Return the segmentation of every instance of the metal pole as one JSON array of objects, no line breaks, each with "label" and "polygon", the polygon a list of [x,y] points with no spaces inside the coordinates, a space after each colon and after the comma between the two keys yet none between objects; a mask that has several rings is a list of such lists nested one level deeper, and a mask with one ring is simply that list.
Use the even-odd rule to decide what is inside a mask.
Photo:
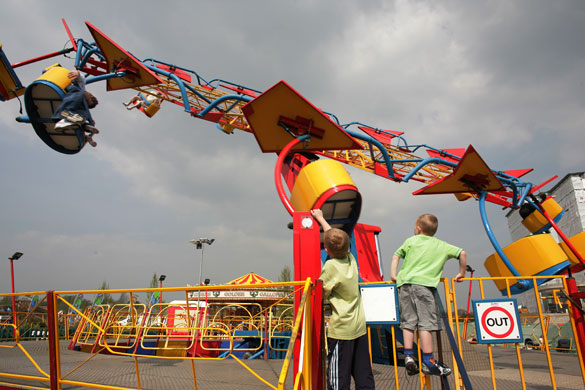
[{"label": "metal pole", "polygon": [[[463,337],[466,341],[467,337],[467,330],[469,317],[470,301],[471,301],[472,287],[473,280],[471,280],[470,281],[467,306],[465,322],[464,323],[464,335]],[[474,271],[472,268],[470,272],[471,273],[470,278],[472,279],[473,277]]]},{"label": "metal pole", "polygon": [[[159,299],[159,303],[163,304],[162,303],[162,289],[160,292]],[[159,282],[159,288],[163,289],[162,288],[162,280],[159,280],[160,284]]]},{"label": "metal pole", "polygon": [[59,51],[47,54],[32,59],[26,60],[15,64],[11,64],[12,68],[16,68],[32,63],[57,56],[63,55],[75,50],[76,49],[70,48],[66,48],[68,49],[63,49]]},{"label": "metal pole", "polygon": [[201,247],[201,257],[199,275],[199,281],[198,300],[198,309],[199,311],[200,303],[200,289],[202,282],[202,270],[204,251],[204,245],[202,242]]},{"label": "metal pole", "polygon": [[[12,294],[16,293],[15,292],[14,275],[13,258],[10,258],[11,272],[11,285],[12,291],[11,289]],[[12,309],[13,323],[16,327],[17,325],[16,315],[15,306],[15,296],[13,294],[12,298]]]}]

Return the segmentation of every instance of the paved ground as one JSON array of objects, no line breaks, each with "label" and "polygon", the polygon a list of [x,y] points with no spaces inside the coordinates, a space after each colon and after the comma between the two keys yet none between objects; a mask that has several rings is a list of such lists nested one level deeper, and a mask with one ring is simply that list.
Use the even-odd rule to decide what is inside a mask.
[{"label": "paved ground", "polygon": [[[70,381],[87,381],[103,385],[136,387],[135,359],[117,356],[97,355],[79,368],[75,369],[92,355],[67,350],[64,342],[61,346],[62,373]],[[252,390],[270,388],[233,360],[215,361],[195,360],[198,390],[235,389]],[[191,364],[189,360],[178,360],[138,358],[141,389],[169,390],[194,388]],[[493,389],[487,347],[478,345],[466,345],[463,352],[464,359],[473,389]],[[515,348],[493,348],[496,389],[522,389]],[[527,389],[541,390],[553,388],[550,372],[545,354],[539,351],[521,350],[521,357]],[[554,376],[557,390],[583,389],[585,386],[576,354],[552,353]],[[0,373],[8,373],[43,377],[20,348],[4,348],[4,342],[0,351]],[[256,373],[273,385],[277,384],[283,360],[253,360],[246,362]],[[377,389],[395,389],[396,378],[393,366],[374,364],[374,372]],[[23,346],[43,371],[49,373],[49,366],[46,342],[24,342]],[[402,367],[398,367],[399,389],[421,389],[419,376],[408,377]],[[0,389],[10,383],[45,388],[50,388],[48,382],[24,381],[20,379],[0,377]],[[439,378],[433,378],[431,385],[432,389],[441,389]],[[64,384],[63,389],[83,389],[84,387]],[[292,379],[289,373],[286,389],[292,389]],[[453,378],[449,377],[449,387],[455,388]]]}]

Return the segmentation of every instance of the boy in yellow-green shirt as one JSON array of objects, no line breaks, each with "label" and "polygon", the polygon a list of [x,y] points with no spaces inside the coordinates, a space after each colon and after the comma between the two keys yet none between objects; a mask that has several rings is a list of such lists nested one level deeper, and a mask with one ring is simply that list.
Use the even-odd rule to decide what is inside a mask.
[{"label": "boy in yellow-green shirt", "polygon": [[344,231],[331,227],[324,218],[321,210],[311,210],[312,215],[322,226],[324,233],[324,248],[331,258],[323,265],[320,278],[323,282],[324,297],[329,299],[332,310],[328,331],[328,355],[327,386],[329,390],[338,389],[350,389],[351,377],[354,377],[355,389],[375,389],[374,379],[370,362],[365,315],[358,284],[359,279],[357,263],[353,256],[349,251],[349,236]]}]

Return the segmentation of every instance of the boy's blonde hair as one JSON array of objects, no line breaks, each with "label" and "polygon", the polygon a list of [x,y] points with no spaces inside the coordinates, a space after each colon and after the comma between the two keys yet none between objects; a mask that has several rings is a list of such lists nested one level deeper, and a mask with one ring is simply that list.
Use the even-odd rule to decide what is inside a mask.
[{"label": "boy's blonde hair", "polygon": [[340,229],[335,228],[331,228],[325,232],[324,237],[324,245],[326,249],[331,256],[335,258],[344,258],[349,251],[349,237],[347,233]]},{"label": "boy's blonde hair", "polygon": [[436,216],[432,214],[424,214],[419,216],[416,221],[416,225],[420,227],[424,235],[430,236],[434,236],[438,228],[438,220]]}]

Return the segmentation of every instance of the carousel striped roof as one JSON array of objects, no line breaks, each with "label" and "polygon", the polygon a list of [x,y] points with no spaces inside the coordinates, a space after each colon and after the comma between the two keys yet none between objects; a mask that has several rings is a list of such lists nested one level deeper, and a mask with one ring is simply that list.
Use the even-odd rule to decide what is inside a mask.
[{"label": "carousel striped roof", "polygon": [[227,283],[228,284],[235,284],[239,285],[248,284],[257,284],[272,283],[274,282],[270,280],[260,276],[252,272],[247,274],[233,280]]}]

